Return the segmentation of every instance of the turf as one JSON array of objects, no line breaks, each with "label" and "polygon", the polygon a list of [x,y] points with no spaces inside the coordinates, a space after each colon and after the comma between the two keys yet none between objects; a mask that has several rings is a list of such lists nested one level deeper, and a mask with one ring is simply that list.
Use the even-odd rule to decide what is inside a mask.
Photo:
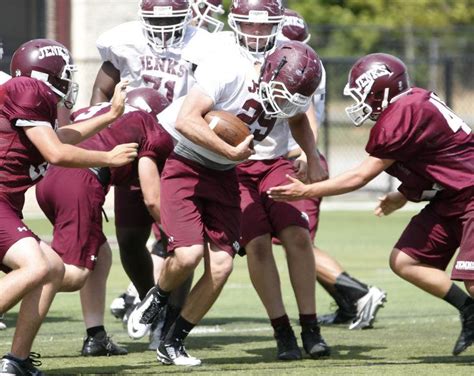
[{"label": "turf", "polygon": [[[43,363],[41,369],[50,374],[171,374],[194,373],[202,375],[228,374],[265,375],[383,375],[472,375],[471,365],[474,361],[474,347],[458,357],[451,356],[452,348],[461,328],[456,311],[446,303],[422,292],[395,276],[388,266],[388,255],[399,234],[413,213],[397,213],[388,218],[376,218],[368,212],[329,212],[323,214],[317,240],[318,246],[334,255],[351,275],[388,291],[388,301],[378,315],[373,330],[351,331],[344,327],[324,327],[322,333],[332,348],[332,356],[324,360],[313,360],[306,358],[302,361],[286,363],[275,361],[275,345],[270,327],[263,308],[249,281],[244,258],[236,257],[234,271],[221,296],[207,316],[187,339],[189,353],[203,359],[203,366],[187,369],[157,364],[154,352],[147,351],[147,339],[136,341],[129,339],[118,320],[106,312],[106,326],[113,339],[129,349],[130,355],[119,357],[84,358],[79,355],[84,333],[78,293],[59,294],[34,344],[34,351],[41,352]],[[285,259],[281,249],[276,246],[275,253],[280,267],[283,292],[288,313],[294,321],[297,316],[297,309],[289,282]],[[128,283],[116,252],[109,282],[107,304],[124,290]],[[9,329],[0,333],[0,352],[9,351],[16,314],[15,308],[5,316]],[[330,309],[330,300],[321,288],[317,288],[318,313],[327,313]],[[50,234],[50,228],[43,220],[27,222],[39,234]],[[113,235],[113,226],[106,225],[107,232]],[[295,331],[300,331],[295,320]]]}]

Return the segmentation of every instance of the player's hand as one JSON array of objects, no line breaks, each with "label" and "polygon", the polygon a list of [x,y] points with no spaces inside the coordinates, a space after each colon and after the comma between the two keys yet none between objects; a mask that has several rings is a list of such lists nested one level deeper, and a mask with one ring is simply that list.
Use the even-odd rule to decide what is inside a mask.
[{"label": "player's hand", "polygon": [[252,155],[255,153],[252,142],[254,136],[252,135],[248,135],[240,144],[233,148],[232,152],[228,158],[234,161],[243,161],[247,159]]},{"label": "player's hand", "polygon": [[126,94],[125,90],[128,85],[128,80],[122,80],[116,85],[114,90],[114,94],[111,100],[111,107],[109,113],[114,120],[121,116],[123,114],[125,107],[125,102]]},{"label": "player's hand", "polygon": [[108,152],[109,156],[109,161],[108,163],[109,167],[119,167],[127,164],[132,162],[136,158],[138,153],[137,154],[138,144],[136,143],[125,143],[127,144],[122,144],[115,146],[112,150]]},{"label": "player's hand", "polygon": [[299,156],[301,157],[299,157],[293,161],[293,167],[297,178],[302,181],[306,181],[307,175],[307,164],[306,159]]},{"label": "player's hand", "polygon": [[322,166],[319,156],[318,156],[310,158],[307,162],[308,165],[307,170],[307,177],[306,182],[311,183],[322,181],[328,179],[328,173],[326,169]]},{"label": "player's hand", "polygon": [[290,181],[292,183],[285,185],[281,186],[271,187],[267,192],[269,197],[277,201],[294,201],[309,198],[309,193],[308,186],[303,183],[297,179],[288,175],[286,176]]},{"label": "player's hand", "polygon": [[377,199],[380,201],[374,210],[374,214],[380,217],[389,215],[406,204],[407,200],[403,194],[399,192],[391,192]]}]

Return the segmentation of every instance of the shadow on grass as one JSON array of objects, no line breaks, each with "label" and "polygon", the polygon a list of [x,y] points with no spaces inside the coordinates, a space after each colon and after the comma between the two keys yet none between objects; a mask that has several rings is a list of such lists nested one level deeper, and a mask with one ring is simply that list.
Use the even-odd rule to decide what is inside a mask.
[{"label": "shadow on grass", "polygon": [[466,366],[464,365],[470,365],[474,364],[474,355],[468,354],[462,356],[449,356],[451,355],[443,356],[434,356],[414,357],[408,358],[417,361],[421,363],[434,364],[453,364]]},{"label": "shadow on grass", "polygon": [[[53,315],[49,316],[46,316],[45,320],[44,320],[43,324],[48,323],[62,323],[83,322],[82,317],[64,316]],[[4,321],[8,328],[13,328],[15,326],[18,316],[18,312],[7,312],[4,316],[3,321]]]},{"label": "shadow on grass", "polygon": [[210,325],[208,326],[216,325],[222,325],[242,323],[257,324],[264,324],[268,325],[269,330],[271,327],[269,318],[261,317],[214,317],[208,318],[204,317],[198,325]]},{"label": "shadow on grass", "polygon": [[[48,370],[46,374],[69,375],[91,375],[114,374],[119,374],[125,371],[131,374],[144,374],[149,365],[138,365],[134,366],[130,365],[121,365],[117,366],[92,367],[67,367]],[[151,369],[149,373],[156,374],[156,371],[151,371]],[[133,370],[140,370],[134,373]]]}]

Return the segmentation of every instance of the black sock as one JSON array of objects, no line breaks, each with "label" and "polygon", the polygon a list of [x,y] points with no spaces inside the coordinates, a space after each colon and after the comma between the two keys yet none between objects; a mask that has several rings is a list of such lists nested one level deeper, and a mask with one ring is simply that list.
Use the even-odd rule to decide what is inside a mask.
[{"label": "black sock", "polygon": [[160,302],[162,305],[166,305],[171,292],[162,290],[158,283],[156,285],[156,293],[158,294]]},{"label": "black sock", "polygon": [[312,326],[315,324],[317,324],[317,316],[314,312],[314,314],[299,314],[299,321],[301,326],[304,327]]},{"label": "black sock", "polygon": [[369,287],[365,284],[352,277],[345,272],[342,272],[336,279],[335,287],[341,294],[351,301],[356,301],[368,293]]},{"label": "black sock", "polygon": [[284,316],[278,317],[274,319],[270,319],[271,325],[275,330],[278,327],[286,326],[290,327],[291,326],[290,323],[289,318],[286,313]]},{"label": "black sock", "polygon": [[196,325],[191,323],[186,320],[180,315],[171,327],[166,337],[166,341],[171,340],[177,340],[184,341],[184,340],[188,335],[194,327]]},{"label": "black sock", "polygon": [[163,325],[160,339],[162,340],[165,339],[171,327],[178,317],[181,311],[182,307],[176,307],[170,304],[169,304],[164,308],[165,310],[165,317]]},{"label": "black sock", "polygon": [[105,328],[102,324],[101,326],[97,326],[89,328],[87,328],[87,335],[90,337],[94,337],[101,332],[104,332],[105,334]]},{"label": "black sock", "polygon": [[455,284],[453,283],[450,288],[448,292],[443,299],[455,307],[461,312],[462,312],[469,306],[474,303],[474,300],[465,292]]}]

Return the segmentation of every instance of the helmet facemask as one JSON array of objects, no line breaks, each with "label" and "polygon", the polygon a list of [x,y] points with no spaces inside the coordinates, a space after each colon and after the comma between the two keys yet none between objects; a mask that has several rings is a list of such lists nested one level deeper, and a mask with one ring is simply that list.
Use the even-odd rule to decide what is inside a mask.
[{"label": "helmet facemask", "polygon": [[191,7],[183,10],[174,10],[170,7],[164,6],[155,6],[153,11],[139,10],[139,15],[145,35],[150,46],[155,49],[163,49],[177,46],[183,42],[185,29],[191,20],[192,16]]},{"label": "helmet facemask", "polygon": [[194,21],[196,27],[208,29],[207,30],[212,33],[222,31],[224,27],[224,23],[213,16],[214,14],[223,15],[225,12],[222,5],[217,6],[212,4],[205,0],[195,0],[191,6],[194,13],[193,21]]},{"label": "helmet facemask", "polygon": [[[353,85],[349,81],[344,88],[344,95],[352,97],[356,103],[345,108],[346,113],[356,126],[360,126],[363,122],[369,118],[374,121],[377,120],[382,111],[386,109],[389,103],[390,88],[386,87],[374,93],[374,85],[378,78],[386,76],[390,77],[392,74],[385,65],[378,65],[356,78]],[[353,87],[354,83],[358,87]]]},{"label": "helmet facemask", "polygon": [[[280,33],[284,19],[283,15],[277,16],[269,16],[267,11],[261,11],[251,10],[248,15],[242,15],[230,13],[228,18],[228,22],[234,33],[238,44],[255,58],[262,58],[265,54],[273,48],[275,44],[276,36]],[[257,33],[248,33],[243,30],[242,26],[247,25],[251,28],[250,24],[258,24],[262,25],[261,27],[269,28],[269,31],[261,35]]]},{"label": "helmet facemask", "polygon": [[356,103],[352,105],[345,108],[347,116],[351,119],[355,126],[359,126],[366,120],[367,120],[372,113],[372,109],[369,105],[365,103],[366,98],[368,93],[363,94],[359,92],[359,90],[349,87],[349,84],[346,84],[344,91],[344,95],[352,97]]}]

